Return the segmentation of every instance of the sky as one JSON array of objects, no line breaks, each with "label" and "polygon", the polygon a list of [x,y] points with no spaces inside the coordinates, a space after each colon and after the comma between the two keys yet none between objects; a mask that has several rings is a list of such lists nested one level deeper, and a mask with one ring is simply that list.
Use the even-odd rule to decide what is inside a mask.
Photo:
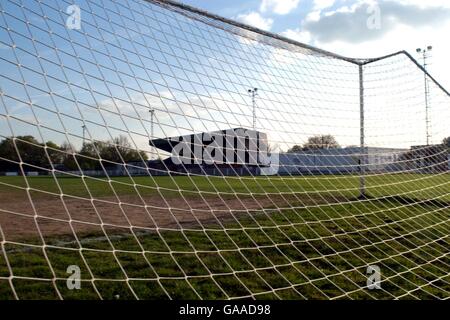
[{"label": "sky", "polygon": [[[79,149],[85,139],[105,141],[125,134],[137,148],[150,152],[149,138],[159,138],[240,127],[251,128],[253,121],[252,100],[248,93],[249,88],[259,87],[255,111],[256,129],[267,134],[271,143],[285,150],[295,144],[303,144],[311,135],[333,134],[342,146],[358,145],[360,132],[360,96],[357,66],[346,61],[313,54],[309,51],[285,49],[278,43],[274,45],[267,44],[264,37],[255,40],[254,34],[244,32],[238,35],[210,25],[147,1],[110,1],[78,0],[81,14],[80,29],[69,28],[67,22],[71,17],[67,11],[70,1],[26,1],[21,5],[15,0],[1,2],[0,23],[0,137],[30,134],[44,141],[69,142]],[[359,58],[375,57],[406,49],[415,56],[415,47],[434,45],[430,71],[445,87],[450,88],[447,33],[450,29],[450,4],[436,0],[421,4],[417,1],[380,1],[375,3],[339,0],[256,0],[247,1],[183,0],[187,4],[342,55]],[[365,67],[366,143],[372,146],[405,148],[425,143],[423,74],[409,59],[401,55]],[[439,143],[448,133],[448,97],[440,90],[433,90],[432,97],[433,142]],[[150,119],[150,110],[154,110],[155,120]],[[154,136],[149,135],[154,124]]]},{"label": "sky", "polygon": [[375,1],[359,0],[251,0],[244,1],[234,0],[223,1],[215,0],[182,0],[183,3],[278,34],[292,39],[346,56],[356,58],[370,58],[384,55],[403,50],[410,52],[416,58],[421,58],[416,52],[416,48],[432,46],[429,70],[436,79],[449,91],[450,85],[450,61],[448,57],[450,53],[450,43],[447,38],[450,30],[450,0],[398,0],[394,1],[384,0]]}]

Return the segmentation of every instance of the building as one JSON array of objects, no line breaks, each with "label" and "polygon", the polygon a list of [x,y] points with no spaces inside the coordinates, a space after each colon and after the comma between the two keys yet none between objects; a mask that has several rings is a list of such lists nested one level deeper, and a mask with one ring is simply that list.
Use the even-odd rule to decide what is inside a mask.
[{"label": "building", "polygon": [[150,140],[150,145],[170,154],[167,159],[149,163],[152,170],[161,174],[165,171],[173,173],[185,173],[203,175],[260,175],[262,167],[266,167],[270,165],[270,160],[268,156],[268,151],[267,134],[253,130],[241,128],[234,128],[219,131],[205,132],[181,136]]},{"label": "building", "polygon": [[447,147],[442,144],[437,145],[426,145],[412,146],[410,154],[410,162],[411,170],[420,173],[438,173],[445,172],[449,170],[449,151]]},{"label": "building", "polygon": [[361,172],[361,158],[366,163],[365,168],[365,172],[392,172],[401,171],[401,164],[399,161],[404,153],[408,151],[407,149],[383,148],[368,147],[364,148],[364,152],[361,152],[361,147],[350,147],[346,148],[337,148],[308,150],[295,153],[284,153],[279,155],[279,169],[278,174],[283,175],[327,174],[349,174]]}]

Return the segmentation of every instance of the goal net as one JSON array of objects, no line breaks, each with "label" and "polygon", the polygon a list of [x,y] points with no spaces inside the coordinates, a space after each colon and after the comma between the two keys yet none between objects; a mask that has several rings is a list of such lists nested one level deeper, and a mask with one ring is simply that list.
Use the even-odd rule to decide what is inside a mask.
[{"label": "goal net", "polygon": [[170,1],[119,0],[99,1],[33,1],[7,0],[0,3],[0,270],[0,299],[339,299],[427,299],[450,298],[450,209],[449,138],[450,95],[407,51],[376,59],[346,58]]}]

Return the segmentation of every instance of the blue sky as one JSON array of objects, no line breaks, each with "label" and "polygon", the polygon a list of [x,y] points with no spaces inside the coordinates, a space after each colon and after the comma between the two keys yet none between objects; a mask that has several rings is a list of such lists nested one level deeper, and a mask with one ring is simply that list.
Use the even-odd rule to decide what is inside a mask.
[{"label": "blue sky", "polygon": [[[231,0],[227,1],[209,0],[184,0],[183,3],[229,18],[233,19],[306,43],[341,54],[352,57],[370,58],[402,50],[406,50],[419,58],[415,51],[416,47],[435,46],[430,70],[446,88],[450,88],[450,76],[446,70],[450,70],[450,63],[447,58],[450,52],[450,46],[448,40],[448,33],[450,29],[450,0],[431,0],[427,1],[415,0],[305,0],[253,0],[245,1]],[[371,29],[367,27],[367,20],[379,17],[379,26]]]},{"label": "blue sky", "polygon": [[[105,140],[124,134],[142,150],[149,150],[150,108],[155,109],[155,138],[253,125],[252,111],[248,88],[258,87],[257,127],[285,150],[293,144],[303,143],[309,136],[317,134],[334,134],[342,145],[359,144],[359,90],[356,66],[337,59],[325,59],[293,50],[286,50],[211,27],[183,16],[177,17],[151,3],[131,0],[132,10],[119,2],[80,1],[82,24],[81,30],[67,29],[66,1],[25,2],[23,7],[15,0],[0,3],[5,13],[0,13],[0,81],[0,89],[5,93],[0,102],[0,136],[29,134],[59,143],[67,140],[76,146],[82,146],[82,125],[86,126],[87,139]],[[450,44],[447,40],[450,27],[450,4],[445,1],[433,0],[424,5],[415,0],[401,1],[380,1],[376,3],[380,15],[379,28],[369,28],[367,22],[371,15],[366,12],[371,5],[363,1],[327,0],[279,0],[225,1],[185,0],[188,4],[321,48],[351,57],[374,57],[405,49],[411,52],[418,46],[435,45],[431,71],[444,86],[450,87],[449,68]],[[367,72],[368,84],[375,84],[367,92],[368,129],[368,142],[374,146],[405,147],[423,143],[423,74],[407,59],[398,59]],[[448,99],[433,93],[433,126],[436,142],[448,135]]]},{"label": "blue sky", "polygon": [[[239,16],[259,11],[262,1],[258,0],[243,1],[235,0],[225,1],[209,0],[187,0],[182,2],[189,5],[206,10],[231,19],[238,19]],[[273,19],[274,22],[270,31],[277,33],[281,33],[287,29],[292,28],[298,25],[302,19],[304,19],[312,9],[313,5],[312,1],[305,1],[297,5],[287,14],[280,15],[270,10],[265,11],[262,15],[265,19]]]},{"label": "blue sky", "polygon": [[[250,14],[248,13],[260,11],[262,1],[258,0],[243,1],[235,0],[225,1],[211,0],[187,0],[181,2],[232,19],[237,19],[241,15]],[[270,31],[277,33],[281,33],[286,30],[298,26],[300,21],[306,17],[308,13],[312,10],[314,5],[313,1],[304,1],[299,3],[286,14],[280,15],[271,10],[266,10],[262,16],[266,19],[273,19],[274,22]]]}]

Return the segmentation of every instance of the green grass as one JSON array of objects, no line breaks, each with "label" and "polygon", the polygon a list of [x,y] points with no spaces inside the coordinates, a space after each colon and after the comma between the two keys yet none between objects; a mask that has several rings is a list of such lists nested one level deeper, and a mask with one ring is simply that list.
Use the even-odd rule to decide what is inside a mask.
[{"label": "green grass", "polygon": [[[255,195],[263,195],[267,193],[280,194],[288,194],[295,193],[299,195],[304,194],[337,195],[350,197],[359,195],[359,176],[317,176],[295,177],[246,177],[242,178],[232,177],[202,177],[196,176],[156,177],[140,176],[131,178],[127,177],[99,178],[85,177],[85,179],[62,176],[54,177],[0,177],[0,192],[15,192],[20,191],[16,187],[24,188],[29,187],[34,190],[83,197],[89,197],[89,193],[94,197],[113,196],[115,192],[120,195],[133,195],[139,193],[146,196],[150,195],[161,194],[166,197],[178,197],[181,193],[191,196],[198,196],[199,191],[204,196],[220,194],[221,196],[234,195],[246,196]],[[429,175],[421,174],[398,174],[394,175],[373,175],[366,178],[367,191],[374,197],[394,195],[404,195],[411,198],[426,199],[440,197],[445,200],[450,200],[449,189],[450,174]]]},{"label": "green grass", "polygon": [[[46,239],[46,246],[30,247],[37,239],[23,239],[17,243],[5,242],[0,257],[0,299],[13,299],[16,295],[23,299],[96,299],[100,296],[105,299],[165,299],[216,299],[253,296],[260,299],[345,298],[367,299],[371,298],[390,299],[394,297],[431,299],[450,297],[450,235],[449,175],[387,175],[367,178],[368,191],[373,198],[366,201],[355,201],[345,204],[331,204],[278,211],[268,214],[253,212],[240,218],[238,222],[227,222],[224,229],[212,224],[205,230],[161,230],[157,233],[134,229],[125,234],[116,230],[106,230],[111,242],[99,237],[103,234],[80,234],[82,249],[74,242],[61,243],[61,237]],[[273,192],[316,194],[322,192],[328,195],[342,194],[350,198],[357,195],[358,177],[322,176],[290,179],[268,178],[247,179],[217,178],[159,177],[152,181],[149,177],[137,177],[133,179],[144,196],[156,194],[155,186],[167,197],[177,197],[176,189],[211,191],[213,185],[220,194],[239,192],[244,197],[249,195],[249,191],[258,193]],[[382,273],[382,290],[366,290],[366,267],[372,264],[379,265]],[[64,193],[86,197],[86,189],[80,179],[62,178],[57,180]],[[68,265],[80,265],[83,280],[81,290],[68,290],[66,284]],[[51,178],[27,178],[31,188],[59,193],[57,186]],[[110,196],[109,183],[86,178],[91,194],[96,197]],[[129,187],[130,179],[114,178],[111,183],[118,194],[135,194],[135,189]],[[0,181],[10,185],[26,187],[22,177],[2,177]],[[0,184],[0,194],[13,194],[19,189]],[[438,201],[418,201],[421,199],[434,199]],[[380,196],[390,197],[383,199],[375,199]]]}]

